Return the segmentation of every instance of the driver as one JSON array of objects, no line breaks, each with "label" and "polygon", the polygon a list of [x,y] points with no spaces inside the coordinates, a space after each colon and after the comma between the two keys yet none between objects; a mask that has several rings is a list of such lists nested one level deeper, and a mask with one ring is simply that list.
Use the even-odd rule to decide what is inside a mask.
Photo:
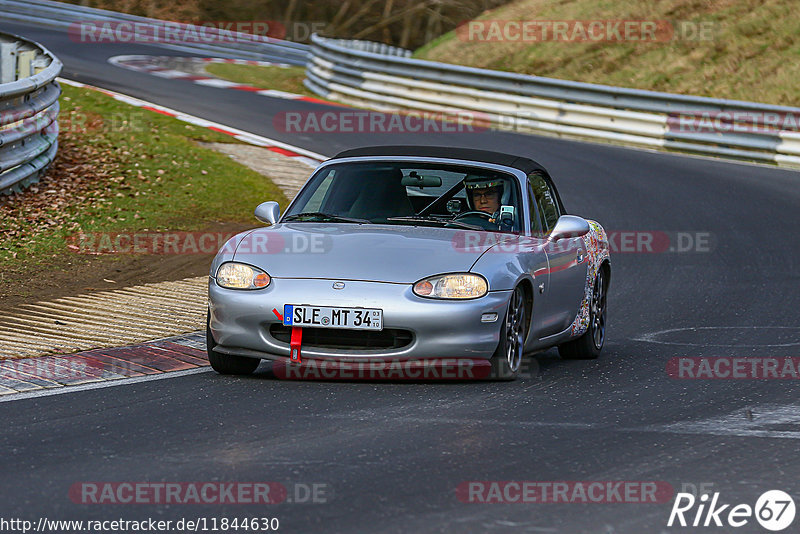
[{"label": "driver", "polygon": [[467,175],[464,180],[464,183],[467,194],[467,202],[470,210],[475,211],[482,211],[492,216],[492,219],[496,219],[499,215],[503,190],[503,181],[499,179],[492,179],[485,177],[471,175]]}]

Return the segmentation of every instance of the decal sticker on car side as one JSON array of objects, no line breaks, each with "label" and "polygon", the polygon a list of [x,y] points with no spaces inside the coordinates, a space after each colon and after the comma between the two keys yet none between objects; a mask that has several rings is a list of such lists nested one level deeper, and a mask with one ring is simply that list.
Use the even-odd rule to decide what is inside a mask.
[{"label": "decal sticker on car side", "polygon": [[606,233],[600,224],[595,221],[588,220],[590,231],[583,238],[588,259],[586,282],[583,299],[578,313],[571,326],[571,336],[576,337],[583,335],[588,328],[589,322],[589,306],[592,297],[595,278],[600,267],[605,260],[609,258],[609,245]]}]

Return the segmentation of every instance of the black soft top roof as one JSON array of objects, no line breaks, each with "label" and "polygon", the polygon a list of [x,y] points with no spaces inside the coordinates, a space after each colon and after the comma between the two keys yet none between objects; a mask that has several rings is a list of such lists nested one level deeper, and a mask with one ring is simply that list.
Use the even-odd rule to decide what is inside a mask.
[{"label": "black soft top roof", "polygon": [[501,165],[518,169],[528,174],[535,171],[547,172],[541,165],[531,159],[498,152],[465,148],[429,146],[373,146],[347,150],[339,153],[333,159],[367,156],[408,156],[445,158],[467,160]]}]

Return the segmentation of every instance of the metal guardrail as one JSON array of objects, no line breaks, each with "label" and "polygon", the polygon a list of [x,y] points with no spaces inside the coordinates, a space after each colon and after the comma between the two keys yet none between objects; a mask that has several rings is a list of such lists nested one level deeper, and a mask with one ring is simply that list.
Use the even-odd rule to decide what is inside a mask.
[{"label": "metal guardrail", "polygon": [[[106,23],[113,34],[119,28],[129,36],[137,32],[141,35],[153,35],[153,31],[161,31],[162,38],[157,42],[145,42],[158,46],[192,53],[217,57],[247,59],[303,65],[307,62],[309,45],[204,26],[159,20],[47,0],[0,0],[0,13],[3,19],[65,29],[75,38],[80,39],[82,24],[99,26]],[[165,41],[169,30],[169,43]]]},{"label": "metal guardrail", "polygon": [[409,58],[412,55],[412,51],[383,43],[368,41],[339,39],[335,42],[341,46],[343,46],[349,49],[357,50],[384,55],[390,55]]},{"label": "metal guardrail", "polygon": [[382,53],[378,44],[324,38],[314,34],[304,83],[311,90],[325,97],[384,111],[407,110],[452,114],[467,112],[492,127],[529,133],[539,133],[660,149],[774,163],[800,167],[800,133],[797,128],[785,130],[768,127],[772,119],[776,125],[786,118],[800,120],[800,108],[656,92],[554,79],[419,60],[396,52]]},{"label": "metal guardrail", "polygon": [[62,68],[61,62],[44,47],[15,35],[0,33],[0,194],[7,194],[20,191],[32,183],[37,182],[54,160],[58,146],[58,122],[60,87],[56,79]]}]

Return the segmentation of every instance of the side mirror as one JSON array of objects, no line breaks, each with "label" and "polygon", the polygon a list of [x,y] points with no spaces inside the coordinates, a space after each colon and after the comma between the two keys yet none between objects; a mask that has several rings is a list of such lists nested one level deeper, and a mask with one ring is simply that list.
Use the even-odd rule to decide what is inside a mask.
[{"label": "side mirror", "polygon": [[570,238],[581,237],[589,233],[590,229],[588,222],[584,219],[580,217],[571,215],[564,215],[559,218],[548,239],[551,241],[555,241],[566,238]]},{"label": "side mirror", "polygon": [[254,214],[259,221],[270,224],[275,224],[279,218],[280,212],[279,204],[273,200],[259,204],[256,208]]}]

